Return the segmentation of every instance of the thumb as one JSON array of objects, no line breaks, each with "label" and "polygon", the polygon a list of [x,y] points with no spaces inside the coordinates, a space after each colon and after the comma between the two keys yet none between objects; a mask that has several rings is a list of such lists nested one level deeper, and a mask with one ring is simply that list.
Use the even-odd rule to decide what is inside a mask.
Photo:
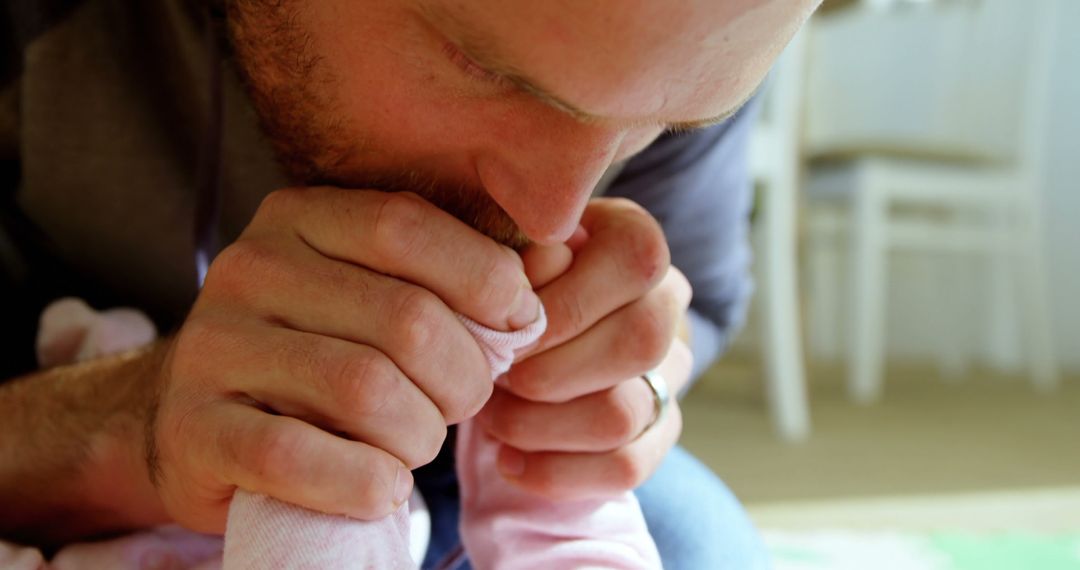
[{"label": "thumb", "polygon": [[566,272],[572,264],[574,255],[587,239],[587,235],[580,225],[571,238],[566,243],[544,246],[534,244],[529,246],[520,253],[526,275],[534,290],[539,290]]}]

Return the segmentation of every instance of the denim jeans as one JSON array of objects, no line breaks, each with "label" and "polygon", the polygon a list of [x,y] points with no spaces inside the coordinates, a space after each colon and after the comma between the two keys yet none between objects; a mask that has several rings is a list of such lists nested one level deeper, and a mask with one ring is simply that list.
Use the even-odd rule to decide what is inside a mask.
[{"label": "denim jeans", "polygon": [[[681,447],[676,447],[669,454],[656,472],[636,493],[643,509],[648,527],[658,546],[665,570],[756,570],[769,568],[768,556],[755,529],[738,501],[726,486],[707,468]],[[428,505],[432,522],[431,542],[423,569],[445,568],[445,563],[460,546],[458,519],[460,508],[457,484],[453,469],[452,445],[448,444],[433,463],[415,472],[415,479]],[[466,562],[456,568],[469,568]]]}]

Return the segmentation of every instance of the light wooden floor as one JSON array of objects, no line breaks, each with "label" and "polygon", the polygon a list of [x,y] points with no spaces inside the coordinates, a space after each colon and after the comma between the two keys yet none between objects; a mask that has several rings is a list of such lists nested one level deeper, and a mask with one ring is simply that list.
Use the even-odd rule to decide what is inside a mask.
[{"label": "light wooden floor", "polygon": [[773,437],[763,398],[759,369],[752,359],[735,355],[707,373],[684,401],[685,427],[682,443],[715,470],[747,505],[851,497],[881,497],[1080,486],[1080,378],[1068,378],[1059,393],[1041,397],[1019,379],[982,374],[952,384],[938,379],[931,369],[890,369],[882,403],[864,408],[846,401],[839,368],[811,367],[812,437],[806,444],[782,444]]}]

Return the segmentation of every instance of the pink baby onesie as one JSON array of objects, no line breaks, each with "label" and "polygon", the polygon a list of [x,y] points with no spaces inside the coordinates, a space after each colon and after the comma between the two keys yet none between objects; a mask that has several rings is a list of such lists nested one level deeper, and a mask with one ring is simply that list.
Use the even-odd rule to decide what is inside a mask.
[{"label": "pink baby onesie", "polygon": [[[628,492],[616,499],[553,503],[522,491],[503,479],[495,468],[498,444],[470,420],[459,425],[457,439],[457,464],[462,500],[461,534],[472,565],[476,570],[653,569],[662,565],[634,494]],[[239,490],[232,500],[225,539],[224,570],[260,568],[289,569],[396,569],[415,568],[408,551],[409,523],[405,508],[380,521],[363,521],[319,513]],[[509,370],[515,351],[532,343],[543,333],[547,323],[542,311],[538,321],[513,333],[492,330],[464,317],[458,316],[476,339],[489,362],[493,379]]]}]

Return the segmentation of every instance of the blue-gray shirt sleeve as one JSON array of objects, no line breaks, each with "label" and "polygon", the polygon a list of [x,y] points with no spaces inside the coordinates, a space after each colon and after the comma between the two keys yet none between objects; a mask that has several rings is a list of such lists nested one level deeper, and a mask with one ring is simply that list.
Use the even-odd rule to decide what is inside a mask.
[{"label": "blue-gray shirt sleeve", "polygon": [[629,198],[646,208],[662,225],[669,243],[673,265],[685,274],[694,290],[689,317],[694,358],[693,379],[720,356],[743,322],[753,287],[750,271],[749,223],[753,199],[753,187],[748,164],[749,135],[756,117],[758,104],[756,97],[728,121],[699,131],[663,135],[650,146],[630,160],[604,194]]}]

